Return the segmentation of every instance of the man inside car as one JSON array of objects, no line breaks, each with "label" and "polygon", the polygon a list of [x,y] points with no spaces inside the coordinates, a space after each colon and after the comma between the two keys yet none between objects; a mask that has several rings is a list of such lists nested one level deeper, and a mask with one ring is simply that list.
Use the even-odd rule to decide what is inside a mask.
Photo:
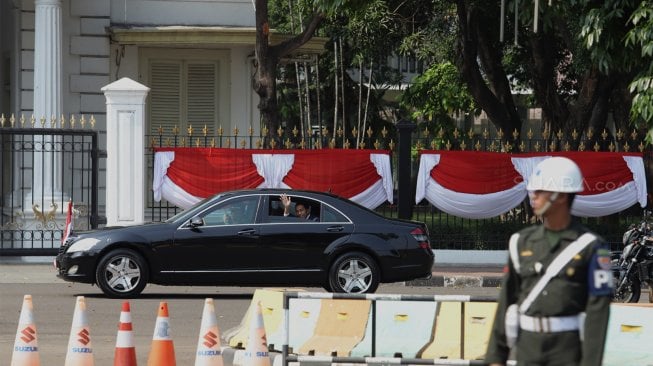
[{"label": "man inside car", "polygon": [[291,197],[284,193],[280,195],[280,199],[284,207],[284,217],[292,216],[293,217],[297,217],[304,220],[311,221],[319,221],[319,217],[311,214],[311,206],[301,202],[297,202],[295,205],[295,213],[294,215],[290,213]]}]

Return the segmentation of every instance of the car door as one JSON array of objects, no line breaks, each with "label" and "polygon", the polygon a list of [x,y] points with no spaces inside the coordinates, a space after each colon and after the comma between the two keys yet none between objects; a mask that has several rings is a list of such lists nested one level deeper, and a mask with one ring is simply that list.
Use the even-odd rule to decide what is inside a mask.
[{"label": "car door", "polygon": [[267,271],[270,275],[282,281],[291,280],[297,282],[296,279],[312,282],[322,274],[326,264],[325,249],[334,242],[346,239],[354,231],[354,225],[347,217],[334,208],[318,200],[293,196],[291,200],[302,200],[306,204],[310,205],[314,215],[318,216],[318,221],[305,220],[291,216],[283,216],[283,210],[279,210],[279,198],[273,195],[269,195],[262,203],[262,222],[260,232],[260,251],[266,262],[261,265],[261,269]]},{"label": "car door", "polygon": [[176,274],[191,277],[195,274],[208,282],[214,279],[226,281],[232,278],[236,279],[248,274],[257,269],[261,264],[261,258],[257,253],[259,242],[259,232],[260,226],[257,222],[260,195],[250,195],[250,196],[230,198],[220,202],[200,213],[176,230],[173,251],[176,263],[174,267]]}]

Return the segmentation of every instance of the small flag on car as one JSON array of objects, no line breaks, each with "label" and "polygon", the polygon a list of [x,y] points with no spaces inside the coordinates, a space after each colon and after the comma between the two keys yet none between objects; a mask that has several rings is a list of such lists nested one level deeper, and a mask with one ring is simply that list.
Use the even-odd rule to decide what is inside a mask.
[{"label": "small flag on car", "polygon": [[68,209],[66,218],[66,222],[63,233],[62,238],[62,244],[65,244],[66,241],[70,234],[71,234],[73,225],[73,204],[72,200],[69,200],[68,205]]}]

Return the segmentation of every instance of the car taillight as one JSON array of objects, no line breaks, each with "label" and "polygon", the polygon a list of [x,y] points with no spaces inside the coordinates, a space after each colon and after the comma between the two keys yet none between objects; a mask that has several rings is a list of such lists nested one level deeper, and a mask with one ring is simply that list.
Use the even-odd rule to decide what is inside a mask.
[{"label": "car taillight", "polygon": [[415,239],[418,243],[419,247],[425,249],[431,249],[429,238],[426,232],[421,228],[414,228],[410,233]]}]

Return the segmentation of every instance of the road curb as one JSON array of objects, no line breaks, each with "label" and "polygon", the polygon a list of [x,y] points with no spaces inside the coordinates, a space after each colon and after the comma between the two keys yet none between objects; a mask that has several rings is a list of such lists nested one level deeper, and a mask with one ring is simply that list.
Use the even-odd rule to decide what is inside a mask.
[{"label": "road curb", "polygon": [[460,288],[475,287],[500,287],[503,276],[499,275],[476,276],[462,275],[435,275],[428,279],[420,279],[404,282],[408,286],[417,286],[440,287]]}]

